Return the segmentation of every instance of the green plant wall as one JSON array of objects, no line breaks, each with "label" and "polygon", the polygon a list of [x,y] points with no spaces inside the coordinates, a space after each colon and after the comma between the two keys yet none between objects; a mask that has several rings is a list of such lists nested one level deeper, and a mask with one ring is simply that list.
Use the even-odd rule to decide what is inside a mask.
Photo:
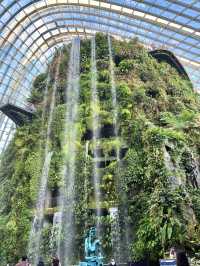
[{"label": "green plant wall", "polygon": [[[177,71],[166,63],[159,63],[149,55],[147,50],[135,39],[128,42],[112,39],[113,59],[115,67],[115,77],[118,108],[118,118],[117,122],[119,137],[102,135],[98,145],[105,163],[105,167],[100,169],[101,182],[100,187],[103,197],[101,205],[107,213],[110,207],[118,207],[121,230],[121,243],[128,246],[121,250],[123,260],[127,259],[136,261],[147,257],[155,261],[164,255],[171,245],[183,246],[192,254],[199,252],[200,227],[200,176],[199,172],[200,158],[200,104],[199,95],[193,91],[191,83],[180,76]],[[28,100],[36,106],[36,115],[33,121],[16,130],[14,138],[2,156],[0,175],[1,184],[0,189],[0,256],[2,264],[9,262],[14,263],[26,252],[29,239],[29,233],[33,216],[44,158],[45,137],[52,94],[52,89],[55,76],[55,69],[59,51],[57,51],[49,67],[49,78],[46,72],[38,76],[33,84],[32,92]],[[94,188],[91,181],[93,160],[94,146],[92,139],[87,137],[92,129],[92,108],[96,108],[102,126],[113,126],[111,90],[111,80],[109,68],[109,56],[107,36],[99,33],[96,36],[96,49],[98,80],[97,87],[100,104],[94,107],[91,102],[91,76],[90,67],[91,49],[90,40],[81,41],[80,84],[79,113],[77,146],[75,191],[76,191],[74,220],[76,227],[75,248],[73,256],[75,264],[83,257],[83,240],[87,229],[96,222],[94,196]],[[54,111],[49,144],[53,153],[50,167],[48,183],[48,190],[51,195],[61,187],[61,171],[63,163],[63,153],[67,152],[62,145],[64,134],[65,104],[70,45],[61,48],[61,60],[56,97],[56,105]],[[112,220],[109,215],[103,215],[101,219],[101,240],[106,262],[112,255],[111,230]],[[52,215],[57,207],[50,207],[45,210],[45,218],[48,224],[43,231],[43,240],[41,244],[41,249],[47,263],[50,262],[49,246],[50,234],[52,227]],[[124,148],[125,152],[120,161],[113,159],[113,151]],[[85,154],[86,144],[89,148],[89,153]],[[124,239],[128,231],[128,244]],[[50,81],[48,87],[46,87],[48,77]]]}]

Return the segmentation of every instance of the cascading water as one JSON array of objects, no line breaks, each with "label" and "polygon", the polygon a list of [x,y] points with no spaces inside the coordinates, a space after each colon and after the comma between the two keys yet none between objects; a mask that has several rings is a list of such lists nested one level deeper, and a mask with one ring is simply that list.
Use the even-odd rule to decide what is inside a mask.
[{"label": "cascading water", "polygon": [[61,212],[55,212],[53,218],[53,223],[51,232],[50,245],[49,243],[51,255],[53,255],[57,253],[57,248],[58,242],[57,244],[58,238],[57,240],[58,236],[59,229],[61,222]]},{"label": "cascading water", "polygon": [[72,42],[69,65],[68,69],[68,84],[66,88],[66,102],[65,125],[63,145],[64,161],[64,166],[62,171],[63,183],[61,194],[60,210],[61,214],[61,221],[59,230],[58,241],[58,253],[61,260],[61,264],[65,266],[70,264],[70,258],[72,257],[75,232],[74,219],[74,201],[75,193],[74,189],[75,173],[76,147],[77,134],[78,126],[77,124],[78,120],[78,109],[80,86],[79,88],[80,66],[80,39],[76,38]]},{"label": "cascading water", "polygon": [[92,121],[93,137],[93,141],[94,147],[93,145],[94,153],[93,174],[93,180],[94,192],[95,202],[97,213],[97,220],[96,224],[97,230],[97,234],[99,231],[99,225],[100,209],[100,205],[101,195],[99,185],[100,187],[100,180],[98,168],[98,161],[97,163],[98,155],[98,147],[97,142],[100,137],[100,133],[99,128],[100,124],[99,113],[99,105],[97,89],[97,77],[96,56],[96,47],[95,38],[94,36],[91,40],[91,82],[92,96],[91,101]]},{"label": "cascading water", "polygon": [[[84,200],[86,206],[87,206],[88,198],[88,184],[87,169],[88,154],[89,148],[89,141],[87,140],[85,144],[85,159],[84,174]],[[87,228],[87,212],[85,212],[85,228]]]},{"label": "cascading water", "polygon": [[[44,124],[45,124],[45,115],[47,106],[48,92],[50,81],[50,68],[48,68],[47,76],[47,80],[46,82],[44,94],[43,101],[44,101],[42,113],[42,128],[41,137],[39,141],[39,148],[41,160],[41,164],[43,162],[42,158],[43,154],[43,142],[44,144],[48,137],[48,130],[50,130],[49,122],[50,124],[52,120],[52,117],[50,122],[49,120],[48,123],[48,128],[46,132]],[[55,105],[55,97],[54,92],[53,90],[52,99],[52,104]],[[45,151],[46,153],[47,144],[45,147]],[[46,157],[45,155],[47,154],[44,154],[44,161]],[[56,90],[56,87],[55,88]],[[50,120],[50,117],[49,118]],[[42,165],[41,166],[42,168]]]},{"label": "cascading water", "polygon": [[[117,125],[118,115],[118,106],[117,102],[116,87],[115,80],[114,65],[112,51],[112,47],[111,38],[108,34],[108,39],[109,57],[109,66],[111,81],[111,86],[112,104],[113,119],[114,131],[115,135],[118,139],[118,129]],[[119,160],[119,147],[117,150],[117,160]]]},{"label": "cascading water", "polygon": [[111,225],[112,249],[112,254],[116,261],[119,263],[121,262],[121,253],[122,251],[120,246],[121,240],[119,220],[119,217],[118,208],[116,207],[112,208],[110,208],[109,211],[111,219]]},{"label": "cascading water", "polygon": [[[113,121],[115,137],[116,137],[118,141],[118,126],[117,122],[118,118],[118,108],[116,90],[114,67],[114,65],[112,51],[112,47],[111,38],[108,34],[108,38],[109,58],[109,66],[111,82],[111,89],[112,103]],[[111,208],[110,213],[112,221],[111,228],[112,241],[113,253],[114,258],[119,262],[121,261],[121,256],[120,258],[121,251],[120,249],[121,235],[119,223],[119,219],[118,208]],[[120,151],[119,146],[118,144],[116,149],[117,161],[119,165],[120,163]],[[118,181],[116,185],[118,188],[119,186]]]},{"label": "cascading water", "polygon": [[53,113],[54,111],[56,94],[58,78],[60,61],[61,54],[60,56],[59,54],[56,68],[55,79],[53,86],[53,88],[50,107],[49,116],[47,128],[46,139],[44,155],[44,162],[41,176],[39,190],[38,197],[36,205],[35,213],[30,234],[28,250],[28,254],[29,254],[32,261],[33,265],[36,265],[38,261],[40,254],[40,249],[41,235],[43,226],[44,214],[44,209],[46,194],[48,177],[52,153],[49,146],[50,142],[51,127],[53,118]]},{"label": "cascading water", "polygon": [[[129,237],[129,226],[127,220],[128,214],[128,210],[124,203],[123,214],[122,214],[124,221],[124,225],[123,232],[121,232],[120,226],[118,209],[115,209],[115,211],[114,215],[111,214],[112,221],[111,230],[112,238],[113,254],[117,261],[120,262],[122,258],[121,258],[120,254],[124,253],[125,252],[121,249],[124,248],[124,243],[121,247],[120,243],[124,242],[124,240],[122,240],[122,233],[125,233],[125,244],[127,248],[130,242]],[[111,85],[112,105],[113,119],[114,131],[116,139],[120,142],[118,132],[118,110],[117,95],[116,90],[115,75],[113,58],[112,49],[112,43],[111,38],[108,34],[109,61],[109,66],[111,81]],[[123,193],[124,202],[126,202],[126,198],[125,194],[122,190],[119,178],[116,178],[116,184],[115,184],[120,195],[122,195]],[[116,149],[116,151],[118,166],[120,167],[121,165],[120,154],[120,146],[118,142]]]},{"label": "cascading water", "polygon": [[47,105],[48,93],[50,81],[50,77],[51,67],[50,65],[48,68],[47,77],[47,79],[44,93],[44,97],[43,99],[44,103],[43,105],[44,105],[42,113],[42,121],[44,124],[44,121],[46,110]]}]

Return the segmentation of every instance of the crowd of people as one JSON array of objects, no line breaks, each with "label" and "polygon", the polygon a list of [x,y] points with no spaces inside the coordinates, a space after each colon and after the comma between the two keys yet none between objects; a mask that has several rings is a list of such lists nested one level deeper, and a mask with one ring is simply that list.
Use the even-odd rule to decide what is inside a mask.
[{"label": "crowd of people", "polygon": [[[31,266],[31,263],[29,261],[27,256],[23,256],[20,260],[16,265],[17,266]],[[59,260],[58,256],[54,256],[53,258],[52,256],[52,266],[61,266],[61,264]],[[44,262],[42,258],[39,258],[39,260],[37,266],[45,266]],[[117,266],[115,261],[116,260],[112,259],[109,265],[110,266]]]},{"label": "crowd of people", "polygon": [[[169,255],[170,255],[170,259],[175,259],[176,261],[176,265],[179,266],[190,266],[188,259],[186,255],[185,251],[171,247]],[[27,256],[23,256],[20,261],[15,265],[18,266],[31,266],[31,264],[29,261]],[[61,266],[61,264],[59,260],[58,256],[54,256],[53,258],[52,256],[52,266]],[[42,258],[40,258],[38,263],[37,266],[45,266],[44,262]],[[112,259],[109,265],[110,266],[117,266],[115,261],[116,260]]]},{"label": "crowd of people", "polygon": [[[20,260],[16,265],[17,266],[31,266],[31,263],[29,261],[27,256],[23,256]],[[54,256],[53,258],[52,256],[52,266],[61,266],[58,256]],[[39,258],[39,260],[37,266],[45,266],[44,262],[42,258]]]}]

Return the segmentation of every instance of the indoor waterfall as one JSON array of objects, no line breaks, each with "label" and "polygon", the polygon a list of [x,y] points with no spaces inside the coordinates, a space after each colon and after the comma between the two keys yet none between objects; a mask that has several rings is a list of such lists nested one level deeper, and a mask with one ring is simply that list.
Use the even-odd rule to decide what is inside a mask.
[{"label": "indoor waterfall", "polygon": [[[21,96],[1,108],[5,116],[5,124],[9,118],[14,121],[8,127],[2,123],[2,132],[6,128],[8,134],[5,138],[12,138],[7,147],[8,142],[1,141],[1,148],[6,150],[0,156],[0,251],[1,265],[24,265],[22,256],[27,256],[32,266],[53,265],[57,256],[62,266],[108,265],[114,259],[117,265],[159,265],[161,260],[166,256],[171,243],[184,249],[191,258],[191,265],[199,256],[200,222],[200,158],[199,153],[200,141],[200,127],[199,120],[200,102],[178,59],[171,51],[151,51],[136,38],[126,39],[113,37],[112,29],[107,33],[83,30],[77,39],[78,29],[69,28],[70,39],[62,32],[56,43],[48,42],[52,46],[41,60],[37,61],[35,54],[23,63],[30,69],[29,64],[34,58],[35,72],[20,79],[31,83],[25,83],[13,96]],[[32,109],[24,109],[25,99]],[[11,87],[5,90],[5,95],[9,95]],[[39,57],[43,50],[42,46],[37,52]],[[13,80],[19,76],[13,73]],[[44,72],[48,63],[48,70]]]},{"label": "indoor waterfall", "polygon": [[122,252],[120,244],[121,242],[121,234],[119,221],[119,217],[118,208],[116,207],[112,207],[114,208],[110,208],[109,211],[111,219],[111,232],[112,250],[112,254],[115,259],[117,263],[118,264],[122,262],[121,259],[121,252]]},{"label": "indoor waterfall", "polygon": [[51,236],[49,245],[50,249],[50,253],[53,255],[57,253],[58,241],[58,233],[60,229],[61,221],[61,212],[59,211],[60,212],[55,212],[53,216],[53,223],[51,231]]},{"label": "indoor waterfall", "polygon": [[[89,148],[89,141],[87,140],[85,144],[85,152],[84,156],[85,154],[84,158],[85,156],[84,169],[84,201],[88,209],[88,185],[89,181],[87,177],[87,166],[88,158],[89,154],[88,156]],[[87,212],[85,212],[85,228],[87,228]]]},{"label": "indoor waterfall", "polygon": [[[110,35],[108,35],[108,39],[109,57],[109,66],[111,86],[112,105],[113,118],[114,132],[116,137],[118,138],[118,130],[117,126],[118,114],[118,107],[116,91],[115,76],[114,69],[114,65],[112,51],[112,41]],[[119,160],[119,149],[117,149],[117,160]]]},{"label": "indoor waterfall", "polygon": [[[112,105],[113,119],[114,133],[117,140],[119,142],[118,129],[118,108],[117,97],[116,88],[115,77],[114,66],[112,48],[112,40],[110,35],[108,35],[108,39],[109,57],[109,67],[110,75],[111,89]],[[112,210],[111,212],[111,216],[112,220],[111,229],[112,242],[113,254],[114,258],[119,262],[121,262],[121,258],[120,254],[121,252],[120,248],[121,238],[121,233],[119,223],[119,217],[118,208],[110,208],[115,210],[112,214]],[[118,165],[120,165],[120,148],[119,143],[118,144],[117,142],[116,153],[116,154]],[[115,185],[118,191],[122,189],[119,188],[119,181],[118,183],[119,176],[115,181]]]},{"label": "indoor waterfall", "polygon": [[75,173],[76,147],[77,136],[78,130],[78,116],[79,92],[80,58],[80,40],[81,39],[77,38],[72,41],[68,71],[68,84],[66,87],[66,103],[65,124],[63,145],[64,161],[64,166],[62,170],[63,181],[63,185],[61,193],[60,212],[61,210],[61,220],[58,238],[58,252],[61,262],[63,266],[69,265],[70,258],[72,257],[75,232],[74,219],[74,201],[75,193],[74,189]]},{"label": "indoor waterfall", "polygon": [[[120,223],[118,209],[112,217],[113,223],[111,228],[112,232],[112,239],[114,250],[114,256],[119,260],[117,261],[121,261],[122,257],[119,255],[125,252],[122,252],[122,246],[126,246],[128,252],[128,248],[130,241],[130,239],[129,234],[130,236],[129,225],[127,220],[128,214],[128,210],[126,204],[124,204],[121,215],[124,224],[123,228],[120,228],[119,223]],[[117,157],[118,167],[122,167],[122,163],[120,157],[120,140],[118,132],[119,131],[118,126],[119,128],[118,117],[118,109],[117,96],[116,89],[115,76],[114,65],[112,49],[112,39],[110,35],[108,35],[109,60],[109,66],[111,82],[111,93],[112,99],[113,119],[114,131],[117,141],[118,141],[116,149],[116,153]],[[127,201],[125,193],[122,189],[121,181],[119,180],[119,176],[116,176],[115,183],[119,195],[123,195],[123,199],[124,203]],[[120,244],[121,242],[125,243],[121,246]],[[122,240],[122,235],[126,235],[124,236]]]},{"label": "indoor waterfall", "polygon": [[43,226],[44,212],[46,195],[47,187],[48,176],[50,165],[52,154],[50,146],[50,138],[53,115],[55,105],[57,86],[59,71],[59,67],[60,63],[61,55],[59,55],[56,67],[55,78],[53,85],[49,115],[47,129],[45,146],[44,155],[44,161],[40,182],[37,202],[36,205],[34,218],[30,234],[28,252],[29,253],[34,266],[38,263],[38,259],[40,255],[40,249],[41,235]]},{"label": "indoor waterfall", "polygon": [[94,36],[91,40],[91,87],[92,91],[91,104],[92,117],[93,143],[94,158],[92,179],[93,181],[94,191],[95,203],[97,214],[97,222],[96,220],[97,234],[99,231],[99,227],[100,207],[101,196],[100,187],[100,180],[98,168],[98,140],[100,137],[100,129],[99,131],[100,126],[100,122],[99,115],[100,107],[98,98],[97,85],[97,77],[96,56],[96,47],[95,38]]},{"label": "indoor waterfall", "polygon": [[[52,112],[51,117],[49,116],[48,120],[47,131],[45,129],[45,119],[47,104],[48,95],[50,82],[50,77],[51,67],[48,67],[47,74],[47,79],[46,81],[44,94],[43,101],[44,102],[42,112],[42,128],[41,137],[39,141],[39,146],[41,159],[43,155],[44,157],[44,161],[46,157],[46,151],[48,154],[48,152],[47,148],[49,144],[46,142],[44,155],[43,154],[43,143],[45,143],[46,141],[49,142],[50,130],[51,132],[50,124],[52,123],[53,111],[53,110],[55,106],[55,96],[57,85],[53,88],[52,97],[51,101],[50,112]],[[41,160],[41,168],[42,166],[43,160]]]}]

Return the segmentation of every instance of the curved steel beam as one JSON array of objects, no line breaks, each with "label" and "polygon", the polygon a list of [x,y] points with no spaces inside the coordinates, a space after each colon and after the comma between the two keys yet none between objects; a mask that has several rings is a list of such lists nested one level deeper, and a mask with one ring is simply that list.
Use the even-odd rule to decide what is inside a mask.
[{"label": "curved steel beam", "polygon": [[[31,47],[31,44],[29,47],[28,46],[26,50]],[[44,31],[44,34],[48,32],[47,30],[45,33]],[[107,25],[110,26],[114,26],[112,25]],[[56,29],[58,28],[54,28],[54,30]],[[39,39],[38,37],[36,41]],[[40,16],[39,20],[41,18]],[[40,26],[43,27],[43,25]],[[46,39],[44,38],[43,38],[44,40]],[[156,39],[153,40],[156,41]],[[7,54],[4,55],[7,56]],[[36,28],[35,31],[37,30]],[[67,20],[66,18],[65,20]],[[79,20],[81,20],[80,18]],[[84,19],[83,21],[85,21]],[[123,30],[122,28],[121,30]],[[93,24],[93,21],[92,22]],[[49,23],[50,23],[50,22],[49,21]],[[42,35],[43,37],[43,34]],[[145,36],[146,38],[146,35]],[[27,36],[27,38],[28,38],[28,37]],[[16,40],[15,39],[15,41],[16,41]],[[26,51],[25,50],[25,52],[26,52]],[[24,52],[24,54],[25,54],[25,53]],[[197,55],[197,54],[196,53],[196,55]]]},{"label": "curved steel beam", "polygon": [[[31,12],[27,15],[22,18],[22,19],[18,21],[14,28],[9,32],[4,42],[5,44],[6,39],[9,38],[9,37],[12,31],[13,32],[14,32],[17,27],[22,24],[23,21],[28,17],[30,18],[31,15],[33,15],[39,11],[45,8],[47,6],[42,6],[44,7],[41,7],[38,9]],[[63,5],[60,4],[56,4],[58,5],[49,5],[48,8],[52,6],[54,7],[61,6]],[[143,18],[140,17],[140,20],[143,20],[144,19],[144,21],[146,20]],[[176,32],[180,33],[180,29],[179,31]],[[151,21],[150,21],[151,24],[153,22]],[[149,22],[148,20],[148,22],[146,21],[148,24]],[[106,10],[110,11],[109,9]],[[185,34],[188,35],[188,34],[189,33]],[[154,22],[153,25],[155,24]],[[119,11],[118,13],[120,13]],[[128,15],[130,15],[129,13]],[[132,17],[134,17],[133,15]],[[173,29],[172,31],[174,31]]]},{"label": "curved steel beam", "polygon": [[[141,0],[134,0],[133,2],[137,3],[138,4],[145,4],[148,8],[151,7],[159,8],[162,11],[167,11],[171,12],[175,14],[177,14],[177,12],[173,9],[175,8],[171,8],[164,6],[160,5],[159,2],[155,3],[157,2],[150,3],[149,1],[145,0],[143,0],[141,3]],[[196,6],[194,8],[193,4],[188,4],[182,1],[176,0],[168,0],[169,4],[176,4],[181,6],[185,8],[186,9],[190,9],[197,12],[200,12],[200,8]],[[18,3],[18,0],[14,0],[2,11],[1,15],[3,16],[4,13],[8,10],[13,7],[14,4]],[[189,15],[185,14],[183,14],[184,17],[193,19],[193,17]],[[67,0],[66,0],[66,4],[67,2]],[[34,1],[37,2],[39,1]],[[129,4],[128,6],[130,6]]]},{"label": "curved steel beam", "polygon": [[[38,47],[35,52],[31,55],[31,57],[35,56],[35,54],[39,49],[40,51],[40,47]],[[73,24],[72,26],[78,27],[76,26],[81,27],[80,25],[75,25]],[[63,27],[71,27],[71,25],[66,25]],[[110,27],[114,25],[109,25],[105,24],[106,27],[106,25]],[[137,32],[131,31],[131,33],[135,33]],[[42,34],[45,34],[49,31],[47,31]],[[58,28],[56,28],[51,29],[54,30]],[[121,30],[125,31],[124,30],[123,27]],[[7,87],[8,88],[10,84],[10,82]],[[152,39],[155,41],[156,41],[156,39]],[[97,29],[99,30],[98,26]],[[94,22],[92,21],[91,21],[92,23]],[[45,42],[46,44],[46,41]]]},{"label": "curved steel beam", "polygon": [[[124,1],[120,3],[112,0],[108,1],[104,0],[98,1],[97,0],[93,1],[87,2],[91,4],[85,4],[85,6],[89,6],[87,7],[93,6],[95,2],[99,4],[95,5],[102,9],[101,4],[102,2],[103,3],[105,8],[106,4],[109,8],[111,12],[116,12],[116,8],[113,7],[116,6],[126,9],[130,9],[134,10],[138,12],[142,12],[150,16],[155,16],[155,13],[148,11],[150,10],[145,10],[136,6],[132,6],[127,4],[126,1]],[[32,5],[38,5],[36,4],[44,2],[40,0],[39,0],[34,0],[23,6],[15,13],[9,19],[6,23],[8,24],[13,18],[23,10],[24,10]],[[156,7],[162,11],[166,11],[168,9],[165,7],[160,6],[162,5],[156,5],[154,2],[153,4],[148,2],[148,1],[143,0],[143,2],[142,3],[138,0],[139,1],[133,1],[141,4],[144,4],[148,6],[148,8],[152,7]],[[166,17],[162,15],[158,15],[157,18],[162,20],[166,20],[172,23],[175,23],[185,28],[185,24],[180,22],[176,22],[176,21],[170,18]],[[177,15],[181,15],[186,18],[193,19],[193,17],[189,15],[176,12],[175,8],[174,10],[170,10],[170,12],[174,13],[175,17]],[[75,1],[71,1],[69,0],[67,1],[61,1],[62,3],[61,4],[65,4],[67,5],[76,4]],[[188,27],[188,29],[195,31],[197,29],[192,27]],[[60,5],[59,1],[55,1],[55,5]],[[51,4],[45,4],[45,1],[43,6],[51,6]],[[81,1],[77,1],[78,5],[82,5]],[[9,11],[9,8],[7,8],[7,11]],[[195,19],[199,20],[198,17]]]},{"label": "curved steel beam", "polygon": [[[9,88],[12,81],[12,80],[11,78],[7,84],[6,89],[5,87],[4,93],[1,98],[0,101],[0,103],[3,99],[6,92],[8,92],[8,88]],[[37,59],[37,55],[36,55],[38,51],[44,44],[43,42],[40,47],[37,47],[36,51],[32,54],[33,58],[35,56]],[[14,96],[12,94],[15,90],[15,93],[17,89],[14,90],[11,86],[11,92],[8,96],[9,98]],[[31,69],[29,69],[29,71],[33,71],[32,70],[37,62],[36,60],[35,65],[34,63]],[[48,40],[47,38],[47,42],[51,41],[51,37],[52,38],[51,36]],[[20,81],[18,81],[18,86],[20,86]],[[20,78],[22,78],[23,75],[21,74]],[[77,34],[77,32],[72,33],[75,34]],[[45,51],[43,56],[45,55],[46,51]],[[16,72],[13,72],[13,76],[15,73]],[[54,38],[56,37],[54,36],[53,36]],[[25,71],[26,73],[26,68]],[[64,35],[66,35],[65,33]],[[24,74],[25,76],[25,73]]]},{"label": "curved steel beam", "polygon": [[[36,54],[40,49],[41,47],[40,46],[31,54],[30,58],[36,57],[37,58]],[[75,26],[76,28],[76,26],[80,27],[80,25],[76,25],[72,24],[72,25],[70,24],[66,24],[68,25],[64,25],[63,28],[64,28],[68,27],[67,28],[71,26]],[[95,29],[94,25],[94,21],[85,21],[88,22],[86,23],[91,22],[93,26],[92,29]],[[105,24],[101,23],[105,26],[109,26],[110,28],[114,26],[113,25]],[[9,88],[10,84],[10,83],[9,81],[8,84],[5,90],[6,92],[8,88]],[[44,35],[48,32],[50,31],[47,31],[41,34]],[[125,29],[123,28],[119,28],[122,30],[125,32]],[[135,31],[131,31],[133,32],[129,32],[133,34],[133,33],[137,33]],[[52,30],[52,31],[58,28],[56,28],[56,27],[50,30]],[[95,28],[99,30],[98,26]],[[5,95],[3,95],[1,99],[1,101],[4,96]],[[37,39],[34,41],[37,42]],[[40,38],[39,36],[38,39]],[[48,43],[48,40],[47,41]],[[46,41],[45,42],[46,44]],[[26,51],[25,52],[26,54]]]},{"label": "curved steel beam", "polygon": [[[1,130],[0,131],[1,132],[0,135],[0,143],[2,138],[2,137],[9,122],[9,119],[2,113],[0,113],[1,114],[0,118],[2,121],[0,122],[4,122],[5,120],[5,124],[3,129]],[[56,40],[56,38],[54,39],[52,44],[50,44],[49,48],[44,52],[47,53],[50,48],[51,50],[53,46],[54,47],[59,44],[65,42],[66,34],[63,39],[59,40]],[[13,129],[12,124],[8,133],[7,139],[9,139],[9,138],[11,134]],[[6,144],[5,142],[4,147],[5,149]],[[14,104],[17,100],[15,97],[15,101]],[[3,124],[1,123],[0,123],[1,126]],[[1,119],[4,118],[3,120]],[[85,34],[84,32],[83,34]],[[74,33],[75,35],[75,32]]]},{"label": "curved steel beam", "polygon": [[[28,31],[28,27],[32,27],[32,24],[35,25],[34,23],[37,23],[38,20],[42,20],[44,24],[43,24],[39,27],[35,28],[31,33],[30,32],[24,41],[24,44],[28,38],[31,34],[33,34],[43,27],[45,24],[45,26],[50,22],[44,22],[43,19],[50,16],[60,14],[78,14],[79,16],[76,20],[80,20],[80,16],[84,15],[91,16],[92,16],[91,12],[76,10],[68,10],[67,11],[66,6],[62,11],[48,8],[46,9],[42,9],[39,13],[39,17],[37,17],[30,21],[31,22],[24,27],[23,27],[19,33],[18,31],[18,33],[13,41],[15,44],[17,37],[19,38],[22,33]],[[125,16],[124,15],[122,20],[122,16],[118,17],[111,17],[105,14],[102,14],[96,13],[95,16],[101,18],[108,19],[117,23],[122,23],[126,25],[139,27],[137,26],[139,25],[132,20],[128,21],[127,21]],[[180,42],[178,38],[170,36],[164,32],[160,32],[158,27],[157,31],[154,29],[149,29],[141,25],[140,24],[140,28],[144,30],[148,30],[153,33],[157,34],[176,41],[176,42]],[[182,43],[189,46],[197,48],[197,46],[193,44],[193,45],[183,40],[181,42]],[[59,18],[55,21],[52,20],[52,22],[56,23],[62,19],[63,19],[64,21],[63,16],[59,19]],[[194,54],[198,56],[199,54],[195,52],[191,52]],[[48,9],[48,13],[42,14],[42,12],[46,12]],[[180,47],[181,50],[187,51],[187,50]],[[153,24],[151,23],[151,25],[155,25]],[[74,18],[75,17],[71,18],[74,19]]]},{"label": "curved steel beam", "polygon": [[[181,49],[183,50],[181,47],[178,49],[182,50]],[[143,37],[148,37],[146,35]],[[156,41],[157,41],[157,39],[153,39]],[[171,45],[170,43],[169,45]],[[190,46],[191,46],[191,45],[190,44]],[[186,51],[186,50],[185,49],[185,51]],[[196,56],[196,55],[195,54],[195,56]]]},{"label": "curved steel beam", "polygon": [[[154,40],[156,41],[155,38]],[[145,35],[144,37],[146,37]]]}]

